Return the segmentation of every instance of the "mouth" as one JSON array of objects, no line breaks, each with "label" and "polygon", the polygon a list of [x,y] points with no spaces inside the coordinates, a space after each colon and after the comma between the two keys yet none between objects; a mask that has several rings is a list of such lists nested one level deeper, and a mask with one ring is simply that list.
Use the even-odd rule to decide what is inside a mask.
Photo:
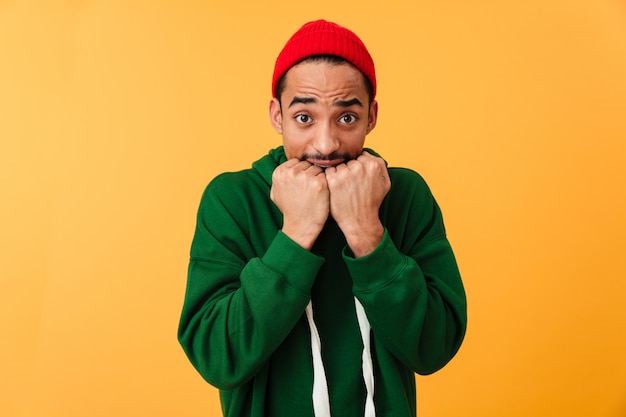
[{"label": "mouth", "polygon": [[343,159],[325,160],[321,160],[307,159],[307,162],[311,163],[311,164],[319,167],[325,169],[330,167],[334,167],[345,162],[345,160]]},{"label": "mouth", "polygon": [[350,154],[346,152],[333,152],[329,154],[315,153],[305,153],[301,155],[300,160],[309,162],[311,164],[319,167],[325,170],[326,169],[331,167],[335,167],[348,161],[352,158]]}]

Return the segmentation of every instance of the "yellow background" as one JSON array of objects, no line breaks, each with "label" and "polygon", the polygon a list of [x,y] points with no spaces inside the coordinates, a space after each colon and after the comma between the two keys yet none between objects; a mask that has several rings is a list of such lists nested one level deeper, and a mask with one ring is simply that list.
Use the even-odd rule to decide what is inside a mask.
[{"label": "yellow background", "polygon": [[0,1],[0,416],[218,416],[217,393],[191,368],[175,338],[185,285],[187,259],[200,195],[207,182],[220,171],[241,169],[281,142],[267,118],[273,62],[284,42],[303,22],[324,17],[351,28],[366,42],[377,64],[380,110],[378,126],[367,141],[394,166],[407,166],[422,172],[439,200],[466,285],[469,302],[469,330],[461,351],[448,367],[431,377],[418,377],[418,414],[428,417],[626,416],[626,5],[623,0],[425,1],[294,2],[220,1]]}]

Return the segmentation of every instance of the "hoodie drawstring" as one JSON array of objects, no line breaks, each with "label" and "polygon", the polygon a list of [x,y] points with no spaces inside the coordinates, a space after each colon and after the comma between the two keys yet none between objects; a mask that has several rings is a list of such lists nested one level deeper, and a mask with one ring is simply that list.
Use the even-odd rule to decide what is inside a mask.
[{"label": "hoodie drawstring", "polygon": [[[312,301],[310,301],[305,310],[310,329],[313,364],[313,405],[315,417],[331,417],[330,410],[330,404],[326,377],[321,355],[321,343],[318,331],[313,318],[313,314]],[[374,391],[374,383],[373,368],[371,354],[370,331],[371,327],[368,320],[363,307],[355,296],[355,306],[358,322],[363,344],[362,363],[362,371],[367,393],[365,408],[365,417],[375,417],[375,408],[373,399]]]}]

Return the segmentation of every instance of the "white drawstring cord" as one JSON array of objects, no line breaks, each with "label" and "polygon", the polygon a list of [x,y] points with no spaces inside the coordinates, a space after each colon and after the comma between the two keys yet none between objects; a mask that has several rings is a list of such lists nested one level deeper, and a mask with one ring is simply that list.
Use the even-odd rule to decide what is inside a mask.
[{"label": "white drawstring cord", "polygon": [[[314,378],[313,385],[313,405],[315,417],[331,417],[329,397],[326,377],[321,355],[321,343],[318,331],[313,318],[313,313],[312,302],[310,301],[305,310],[310,328]],[[375,417],[375,408],[373,399],[374,391],[374,383],[373,368],[371,354],[370,331],[371,327],[368,320],[363,307],[359,301],[355,297],[355,307],[361,335],[363,343],[362,364],[362,371],[367,393],[364,417]]]},{"label": "white drawstring cord", "polygon": [[355,305],[360,331],[364,346],[362,354],[362,371],[367,393],[364,417],[375,417],[375,408],[373,399],[374,391],[374,380],[370,341],[370,331],[371,327],[366,315],[365,310],[359,301],[355,296]]},{"label": "white drawstring cord", "polygon": [[313,405],[315,417],[331,417],[330,412],[330,406],[329,397],[325,372],[321,356],[321,344],[319,334],[313,319],[312,301],[310,301],[305,309],[310,329],[313,364]]}]

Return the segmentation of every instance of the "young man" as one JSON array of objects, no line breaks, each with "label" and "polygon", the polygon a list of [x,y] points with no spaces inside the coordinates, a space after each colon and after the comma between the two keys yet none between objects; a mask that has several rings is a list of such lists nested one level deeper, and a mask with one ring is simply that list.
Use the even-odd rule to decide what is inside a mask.
[{"label": "young man", "polygon": [[219,388],[225,417],[416,416],[414,373],[429,374],[443,367],[458,351],[466,330],[466,299],[460,275],[444,229],[441,212],[423,179],[412,170],[388,167],[375,152],[363,148],[366,135],[377,125],[375,66],[366,48],[354,32],[330,22],[321,20],[305,24],[289,40],[276,61],[269,112],[272,125],[283,138],[283,145],[255,162],[249,170],[220,175],[211,182],[202,197],[191,252],[187,288],[178,337],[192,364],[209,383]]}]

